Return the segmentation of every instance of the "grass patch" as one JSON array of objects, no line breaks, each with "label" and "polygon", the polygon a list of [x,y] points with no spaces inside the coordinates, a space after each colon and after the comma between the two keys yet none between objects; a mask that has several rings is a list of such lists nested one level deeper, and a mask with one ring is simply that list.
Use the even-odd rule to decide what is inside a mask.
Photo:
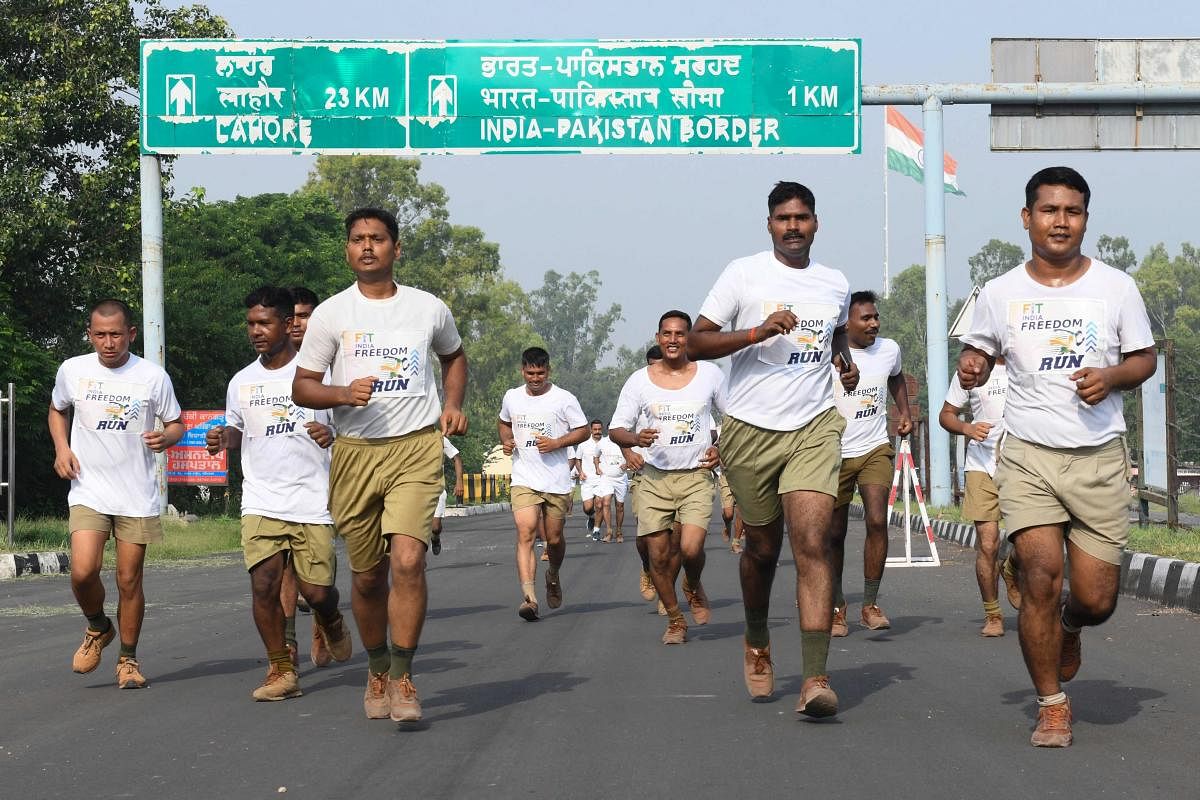
[{"label": "grass patch", "polygon": [[1200,562],[1200,529],[1192,528],[1183,528],[1173,529],[1163,525],[1154,525],[1143,527],[1132,525],[1130,531],[1129,550],[1192,562]]},{"label": "grass patch", "polygon": [[1178,506],[1180,511],[1189,514],[1200,514],[1200,494],[1189,494],[1180,494],[1178,497]]},{"label": "grass patch", "polygon": [[[240,551],[240,520],[235,518],[217,517],[197,520],[187,524],[164,519],[164,540],[162,544],[150,545],[147,549],[147,563],[169,562]],[[67,520],[63,518],[44,517],[17,520],[14,533],[14,544],[10,549],[5,541],[0,544],[0,552],[69,552],[70,547]],[[111,536],[105,550],[105,567],[111,567],[115,562],[113,540]]]}]

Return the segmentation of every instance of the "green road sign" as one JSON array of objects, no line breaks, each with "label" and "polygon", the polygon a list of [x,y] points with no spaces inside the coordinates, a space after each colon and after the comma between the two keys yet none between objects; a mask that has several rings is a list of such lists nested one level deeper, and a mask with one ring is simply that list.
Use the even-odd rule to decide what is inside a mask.
[{"label": "green road sign", "polygon": [[143,40],[141,56],[141,145],[146,153],[273,152],[424,154],[447,153],[705,153],[857,153],[860,148],[860,42],[856,40],[730,40],[650,41],[353,41]]}]

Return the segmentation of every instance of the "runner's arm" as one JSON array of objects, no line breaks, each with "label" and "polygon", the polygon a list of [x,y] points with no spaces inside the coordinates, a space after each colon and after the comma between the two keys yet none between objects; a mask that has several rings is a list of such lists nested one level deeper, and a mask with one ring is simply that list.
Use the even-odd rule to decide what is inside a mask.
[{"label": "runner's arm", "polygon": [[73,479],[79,477],[80,465],[69,444],[70,414],[70,408],[63,410],[58,409],[51,403],[49,408],[48,425],[55,450],[54,469],[60,478]]},{"label": "runner's arm", "polygon": [[323,410],[341,406],[365,407],[373,392],[374,377],[365,377],[354,380],[349,386],[337,386],[324,383],[325,372],[317,372],[297,367],[292,387],[293,400],[296,404],[316,410]]},{"label": "runner's arm", "polygon": [[442,371],[444,404],[441,419],[441,428],[444,436],[463,434],[467,432],[468,421],[462,409],[465,396],[468,372],[467,358],[461,345],[456,351],[447,355],[439,355]]}]

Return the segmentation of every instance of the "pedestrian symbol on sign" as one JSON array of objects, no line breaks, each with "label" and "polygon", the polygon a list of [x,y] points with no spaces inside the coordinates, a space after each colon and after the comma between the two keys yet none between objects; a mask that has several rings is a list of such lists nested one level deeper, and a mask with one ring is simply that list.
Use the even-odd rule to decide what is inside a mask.
[{"label": "pedestrian symbol on sign", "polygon": [[452,120],[457,117],[457,75],[430,75],[428,81],[429,98],[428,103],[428,116]]},{"label": "pedestrian symbol on sign", "polygon": [[166,115],[171,116],[194,116],[195,98],[195,76],[191,74],[167,74],[166,79]]}]

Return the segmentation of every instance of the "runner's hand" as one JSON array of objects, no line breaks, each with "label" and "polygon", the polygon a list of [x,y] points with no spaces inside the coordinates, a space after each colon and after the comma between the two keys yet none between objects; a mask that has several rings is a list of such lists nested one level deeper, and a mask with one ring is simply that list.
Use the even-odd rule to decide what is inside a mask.
[{"label": "runner's hand", "polygon": [[898,435],[903,437],[909,435],[913,429],[913,424],[910,417],[906,416],[902,416],[898,421],[897,430]]},{"label": "runner's hand", "polygon": [[206,432],[205,438],[206,450],[211,455],[215,455],[225,448],[225,442],[224,435],[226,426],[220,425],[209,428]]},{"label": "runner's hand", "polygon": [[720,465],[719,453],[715,446],[709,446],[699,461],[699,467],[707,469],[711,469]]},{"label": "runner's hand", "polygon": [[969,390],[984,385],[990,374],[990,369],[988,365],[988,359],[981,352],[965,349],[960,353],[957,371],[958,378],[963,388]]},{"label": "runner's hand", "polygon": [[443,436],[462,435],[466,433],[468,429],[468,419],[461,409],[448,406],[444,408],[440,418],[441,431]]},{"label": "runner's hand", "polygon": [[627,463],[629,467],[630,471],[640,471],[644,466],[644,459],[640,454],[631,450],[626,453]]},{"label": "runner's hand", "polygon": [[557,439],[541,435],[537,435],[534,439],[538,452],[544,455],[550,453],[559,448],[558,440]]},{"label": "runner's hand", "polygon": [[642,428],[637,434],[639,446],[646,447],[652,446],[657,439],[659,434],[658,430],[653,428]]},{"label": "runner's hand", "polygon": [[148,448],[156,453],[164,452],[168,447],[164,431],[152,431],[141,434],[143,441]]},{"label": "runner's hand", "polygon": [[354,380],[346,388],[346,398],[342,405],[354,407],[363,407],[367,405],[373,394],[375,379],[372,375]]},{"label": "runner's hand", "polygon": [[980,422],[969,423],[964,425],[963,434],[973,441],[982,442],[988,437],[990,431],[993,427],[993,423],[980,421]]},{"label": "runner's hand", "polygon": [[851,361],[848,368],[840,353],[833,356],[833,363],[839,372],[839,379],[843,387],[847,391],[853,391],[858,385],[860,374],[857,364]]},{"label": "runner's hand", "polygon": [[1076,393],[1082,401],[1090,405],[1096,405],[1106,398],[1110,393],[1112,388],[1108,380],[1108,369],[1089,367],[1077,371],[1069,377],[1075,383]]},{"label": "runner's hand", "polygon": [[756,341],[761,342],[768,338],[778,335],[790,333],[796,327],[798,320],[795,314],[789,310],[780,310],[769,315],[757,329]]},{"label": "runner's hand", "polygon": [[69,449],[60,452],[56,452],[55,460],[53,465],[56,473],[60,478],[69,479],[77,479],[80,473],[80,465],[74,453]]},{"label": "runner's hand", "polygon": [[331,428],[315,421],[312,421],[305,424],[305,428],[312,440],[317,443],[320,448],[325,449],[329,447],[333,441],[333,433]]}]

